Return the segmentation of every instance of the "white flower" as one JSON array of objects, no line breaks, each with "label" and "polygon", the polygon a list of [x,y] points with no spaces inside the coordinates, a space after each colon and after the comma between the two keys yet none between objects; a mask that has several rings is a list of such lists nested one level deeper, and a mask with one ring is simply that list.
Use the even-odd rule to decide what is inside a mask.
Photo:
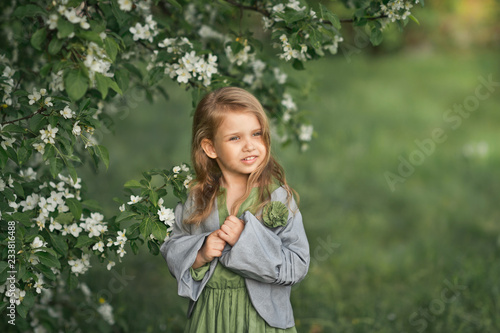
[{"label": "white flower", "polygon": [[158,201],[158,206],[161,207],[162,207],[164,203],[164,199],[162,198],[161,197]]},{"label": "white flower", "polygon": [[112,270],[110,269],[116,265],[117,264],[113,261],[109,261],[107,265],[107,269],[110,270]]},{"label": "white flower", "polygon": [[281,103],[286,108],[289,110],[295,110],[297,109],[296,105],[293,100],[291,95],[287,93],[284,93],[283,95],[283,99]]},{"label": "white flower", "polygon": [[121,247],[117,250],[117,254],[121,257],[123,257],[126,253],[126,252],[123,247]]},{"label": "white flower", "polygon": [[118,3],[120,7],[120,10],[126,11],[130,11],[132,8],[133,3],[132,2],[131,0],[118,0]]},{"label": "white flower", "polygon": [[33,252],[37,252],[37,248],[38,249],[47,245],[47,243],[42,241],[37,235],[33,241],[30,246],[32,246],[30,247],[36,251]]},{"label": "white flower", "polygon": [[[117,241],[118,241],[121,242],[119,241],[125,242],[127,240],[126,233],[126,229],[122,230],[124,231],[118,231],[117,234],[118,234]],[[116,242],[115,245],[117,245]]]},{"label": "white flower", "polygon": [[176,174],[177,174],[181,171],[181,167],[180,166],[176,166],[171,170]]},{"label": "white flower", "polygon": [[313,126],[311,125],[306,125],[302,124],[300,128],[299,139],[302,141],[310,141],[312,137],[313,131]]},{"label": "white flower", "polygon": [[6,150],[8,146],[9,147],[13,147],[13,143],[17,140],[14,138],[10,138],[3,136],[1,136],[4,141],[1,142],[1,144],[2,148]]},{"label": "white flower", "polygon": [[43,277],[41,274],[36,274],[38,280],[35,282],[34,287],[35,288],[37,293],[40,294],[43,288],[43,282],[44,284]]},{"label": "white flower", "polygon": [[112,325],[115,323],[112,311],[113,310],[111,306],[107,303],[103,303],[105,304],[100,305],[97,310],[101,315],[106,322],[110,325]]},{"label": "white flower", "polygon": [[114,243],[112,239],[110,238],[108,238],[108,243],[105,245],[108,247],[110,247],[114,245]]},{"label": "white flower", "polygon": [[120,206],[119,207],[120,212],[124,212],[125,210],[125,204],[123,204]]},{"label": "white flower", "polygon": [[81,135],[81,127],[78,125],[79,121],[76,121],[74,125],[73,126],[72,132],[74,134],[72,135],[79,136]]},{"label": "white flower", "polygon": [[290,2],[286,5],[287,7],[297,11],[304,11],[306,8],[306,6],[300,7],[300,2],[297,0],[290,0]]},{"label": "white flower", "polygon": [[168,226],[172,226],[175,220],[175,215],[173,210],[169,208],[161,207],[161,209],[157,211],[160,221],[162,221]]},{"label": "white flower", "polygon": [[60,113],[65,119],[69,119],[73,117],[74,116],[74,112],[71,110],[69,106],[65,106],[65,108],[64,109],[60,111]]},{"label": "white flower", "polygon": [[76,13],[75,9],[73,8],[70,9],[72,10],[65,10],[64,15],[68,20],[69,21],[74,24],[78,23],[82,20]]},{"label": "white flower", "polygon": [[47,97],[46,99],[45,97],[44,104],[46,106],[53,106],[53,103],[51,101],[51,97]]},{"label": "white flower", "polygon": [[49,29],[52,30],[53,30],[57,27],[58,17],[59,19],[58,15],[54,14],[50,14],[49,17],[48,21],[47,19],[47,24],[49,25]]},{"label": "white flower", "polygon": [[1,178],[0,179],[0,192],[4,191],[4,190],[6,186],[6,185],[5,181]]},{"label": "white flower", "polygon": [[62,229],[62,225],[56,221],[51,217],[51,221],[49,225],[49,229],[51,232],[55,230],[60,230]]},{"label": "white flower", "polygon": [[98,250],[100,252],[104,252],[104,243],[101,241],[100,240],[97,244],[96,242],[92,248],[94,250]]},{"label": "white flower", "polygon": [[29,100],[29,104],[32,105],[36,102],[41,98],[41,94],[38,92],[37,91],[35,87],[32,94],[28,95]]},{"label": "white flower", "polygon": [[130,200],[128,203],[130,205],[135,204],[141,201],[142,199],[142,197],[138,196],[131,195]]},{"label": "white flower", "polygon": [[58,128],[56,127],[54,128],[49,124],[46,130],[40,130],[41,136],[42,134],[41,139],[46,143],[54,144],[55,142],[54,140],[58,131]]},{"label": "white flower", "polygon": [[76,238],[78,238],[80,233],[83,229],[80,227],[75,223],[72,223],[69,228],[69,232]]}]

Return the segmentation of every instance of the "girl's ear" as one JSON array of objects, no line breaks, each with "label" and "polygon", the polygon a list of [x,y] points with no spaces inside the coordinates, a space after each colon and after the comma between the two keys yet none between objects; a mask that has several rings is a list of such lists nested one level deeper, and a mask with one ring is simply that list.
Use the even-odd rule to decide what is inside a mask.
[{"label": "girl's ear", "polygon": [[206,138],[202,140],[201,145],[201,146],[205,153],[208,157],[213,159],[217,158],[217,154],[215,150],[214,146],[211,140],[210,140]]}]

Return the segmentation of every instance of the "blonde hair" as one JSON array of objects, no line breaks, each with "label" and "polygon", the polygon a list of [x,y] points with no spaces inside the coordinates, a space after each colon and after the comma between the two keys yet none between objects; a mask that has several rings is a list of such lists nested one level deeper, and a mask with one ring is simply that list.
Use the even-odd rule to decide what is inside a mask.
[{"label": "blonde hair", "polygon": [[259,205],[256,210],[260,210],[270,199],[270,187],[274,179],[288,191],[288,199],[292,198],[292,189],[287,184],[283,168],[274,158],[271,153],[271,143],[269,122],[261,103],[251,94],[243,89],[235,87],[224,87],[209,93],[199,102],[193,117],[192,138],[191,157],[196,176],[190,189],[190,194],[194,202],[194,209],[189,217],[183,223],[198,225],[207,218],[213,207],[220,190],[220,182],[222,174],[216,160],[208,157],[202,147],[202,140],[207,139],[213,142],[216,132],[228,112],[249,112],[256,116],[260,123],[262,130],[262,138],[266,147],[266,154],[263,162],[249,176],[245,193],[232,205],[230,214],[236,215],[238,208],[248,197],[255,184],[259,189]]}]

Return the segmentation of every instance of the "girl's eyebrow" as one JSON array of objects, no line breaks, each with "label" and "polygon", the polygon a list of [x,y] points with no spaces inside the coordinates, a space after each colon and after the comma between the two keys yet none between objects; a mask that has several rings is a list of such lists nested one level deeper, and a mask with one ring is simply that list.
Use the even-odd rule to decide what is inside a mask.
[{"label": "girl's eyebrow", "polygon": [[[234,136],[238,136],[242,134],[239,132],[232,132],[234,133],[230,133],[223,136],[224,138],[227,137]],[[254,129],[250,131],[251,133],[259,131],[262,131],[262,128],[260,127],[255,129]]]}]

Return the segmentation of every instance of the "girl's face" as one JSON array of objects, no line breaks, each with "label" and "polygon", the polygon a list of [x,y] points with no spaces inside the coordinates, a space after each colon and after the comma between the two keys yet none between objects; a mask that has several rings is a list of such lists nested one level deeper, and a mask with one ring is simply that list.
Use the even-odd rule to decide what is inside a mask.
[{"label": "girl's face", "polygon": [[259,165],[265,160],[267,151],[265,143],[262,136],[262,128],[258,119],[253,113],[247,112],[228,112],[223,121],[217,130],[213,142],[207,139],[203,139],[202,146],[206,154],[211,158],[216,160],[221,170],[226,183],[241,182],[246,182],[249,174],[256,170]]}]

